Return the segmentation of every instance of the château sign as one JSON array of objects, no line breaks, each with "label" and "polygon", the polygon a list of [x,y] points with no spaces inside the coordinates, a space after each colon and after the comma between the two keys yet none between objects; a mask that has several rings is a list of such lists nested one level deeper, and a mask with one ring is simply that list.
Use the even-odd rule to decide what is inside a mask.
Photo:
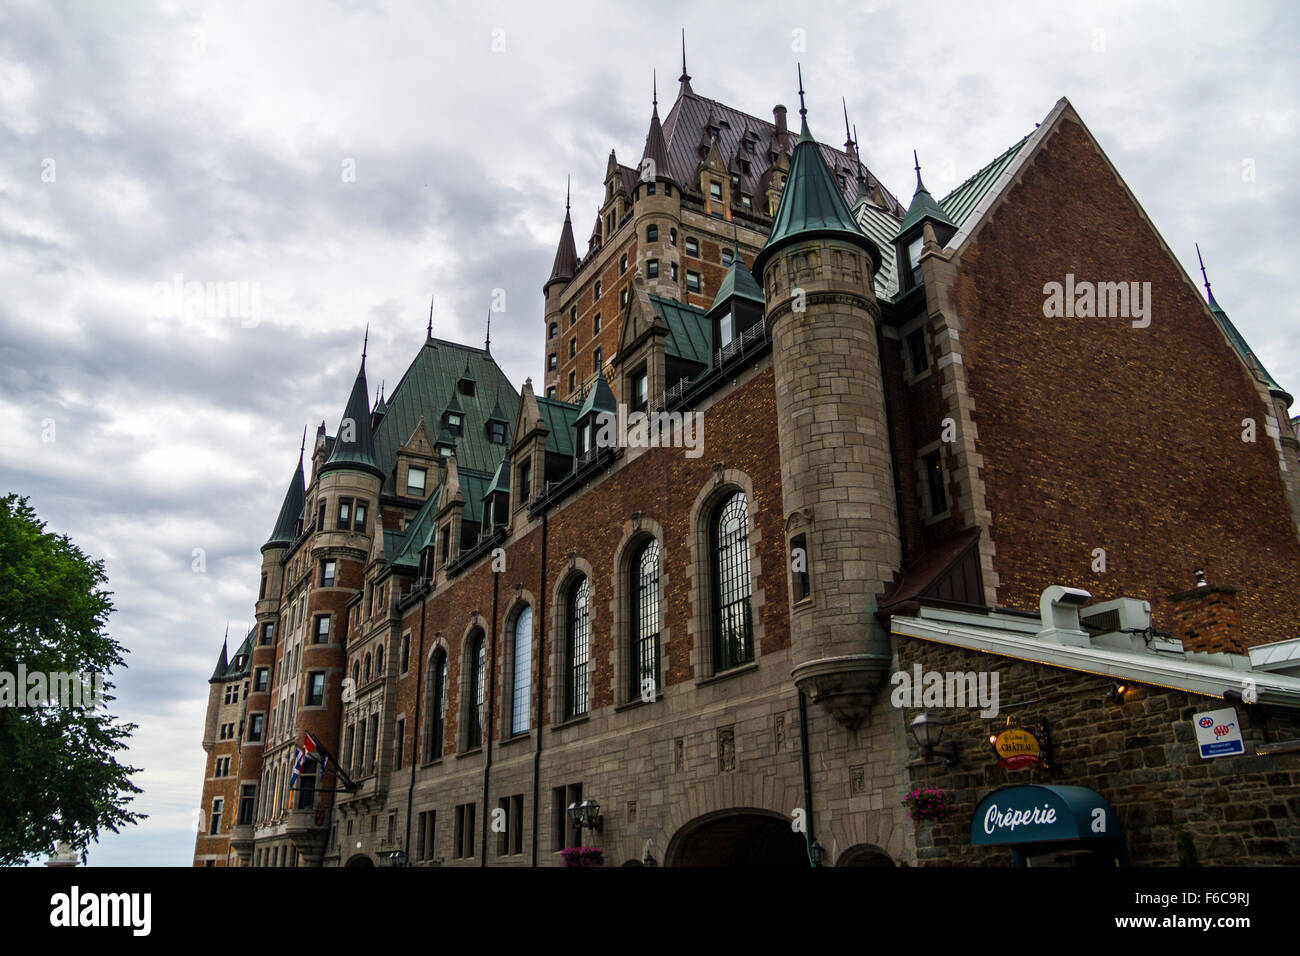
[{"label": "ch\u00e2teau sign", "polygon": [[1021,769],[1026,767],[1043,765],[1040,742],[1036,736],[1026,728],[1021,727],[1014,716],[1008,716],[1007,727],[1002,732],[990,737],[990,742],[998,757],[998,766],[1007,769]]}]

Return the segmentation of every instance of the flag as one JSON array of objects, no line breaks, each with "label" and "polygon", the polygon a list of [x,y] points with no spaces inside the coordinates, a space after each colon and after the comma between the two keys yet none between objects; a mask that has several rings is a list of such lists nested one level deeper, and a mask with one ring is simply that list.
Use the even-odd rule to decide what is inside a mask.
[{"label": "flag", "polygon": [[292,804],[292,794],[299,778],[306,759],[315,753],[317,749],[311,735],[307,732],[303,748],[298,749],[289,785]]}]

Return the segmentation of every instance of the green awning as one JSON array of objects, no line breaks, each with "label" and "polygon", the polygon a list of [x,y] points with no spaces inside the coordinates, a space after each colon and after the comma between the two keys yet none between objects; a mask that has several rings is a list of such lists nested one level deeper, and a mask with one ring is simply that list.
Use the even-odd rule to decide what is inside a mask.
[{"label": "green awning", "polygon": [[996,846],[1045,842],[1118,839],[1121,835],[1117,818],[1109,803],[1093,790],[1076,786],[1024,785],[1004,787],[989,794],[981,800],[971,821],[970,831],[971,845]]}]

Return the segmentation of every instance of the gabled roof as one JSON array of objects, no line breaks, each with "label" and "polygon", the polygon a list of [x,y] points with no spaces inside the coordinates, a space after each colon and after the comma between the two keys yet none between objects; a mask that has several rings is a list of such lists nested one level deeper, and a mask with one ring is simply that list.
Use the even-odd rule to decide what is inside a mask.
[{"label": "gabled roof", "polygon": [[493,493],[510,493],[510,480],[511,466],[510,457],[507,453],[502,459],[487,488],[484,493],[483,497]]},{"label": "gabled roof", "polygon": [[946,213],[934,199],[923,183],[918,167],[917,174],[917,185],[913,198],[899,230],[900,235],[919,225],[926,219],[956,227],[956,223],[951,222]]},{"label": "gabled roof", "polygon": [[[460,467],[491,473],[504,451],[504,446],[490,443],[486,433],[486,422],[495,407],[512,422],[518,413],[519,397],[490,354],[484,350],[438,339],[428,339],[420,350],[397,386],[387,399],[388,410],[376,429],[374,438],[376,458],[384,474],[384,493],[394,494],[397,450],[414,431],[419,419],[441,423],[443,413],[454,401],[463,413],[462,436],[450,436]],[[457,394],[457,384],[467,366],[477,381],[474,396]]]},{"label": "gabled roof", "polygon": [[1262,364],[1257,356],[1218,303],[1211,292],[1206,292],[1211,313],[1241,359],[1254,374],[1263,381],[1271,394],[1283,397],[1288,407],[1293,401],[1291,394],[1281,387]]},{"label": "gabled roof", "polygon": [[1032,133],[1025,136],[939,201],[939,204],[953,224],[960,227],[985,194],[1028,141]]},{"label": "gabled roof", "polygon": [[602,371],[597,377],[595,382],[588,392],[577,416],[578,420],[596,412],[612,412],[617,410],[617,404]]},{"label": "gabled roof", "polygon": [[536,400],[538,408],[548,432],[546,440],[546,451],[570,457],[574,455],[574,427],[578,416],[579,406],[558,400],[538,396]]},{"label": "gabled roof", "polygon": [[711,339],[708,321],[703,310],[678,301],[651,294],[648,298],[656,315],[669,330],[665,338],[665,350],[668,357],[684,359],[708,367],[710,363]]},{"label": "gabled roof", "polygon": [[763,305],[765,300],[761,288],[737,251],[731,265],[723,279],[709,311],[711,312],[727,300],[733,298],[741,298]]}]

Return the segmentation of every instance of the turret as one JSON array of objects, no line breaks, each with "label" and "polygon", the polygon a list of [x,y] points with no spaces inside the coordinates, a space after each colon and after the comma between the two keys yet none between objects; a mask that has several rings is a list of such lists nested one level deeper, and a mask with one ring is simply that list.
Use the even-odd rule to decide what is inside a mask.
[{"label": "turret", "polygon": [[808,126],[800,89],[802,128],[768,242],[755,259],[754,271],[762,277],[766,321],[772,345],[791,607],[792,676],[797,686],[850,729],[866,718],[891,663],[888,639],[875,618],[877,598],[900,565],[900,541],[877,333],[880,310],[872,287],[881,252],[858,228]]},{"label": "turret", "polygon": [[901,288],[907,290],[922,284],[921,259],[925,249],[924,229],[927,223],[932,227],[938,245],[941,249],[956,232],[957,228],[923,184],[918,160],[914,151],[914,160],[917,178],[916,191],[894,241]]}]

